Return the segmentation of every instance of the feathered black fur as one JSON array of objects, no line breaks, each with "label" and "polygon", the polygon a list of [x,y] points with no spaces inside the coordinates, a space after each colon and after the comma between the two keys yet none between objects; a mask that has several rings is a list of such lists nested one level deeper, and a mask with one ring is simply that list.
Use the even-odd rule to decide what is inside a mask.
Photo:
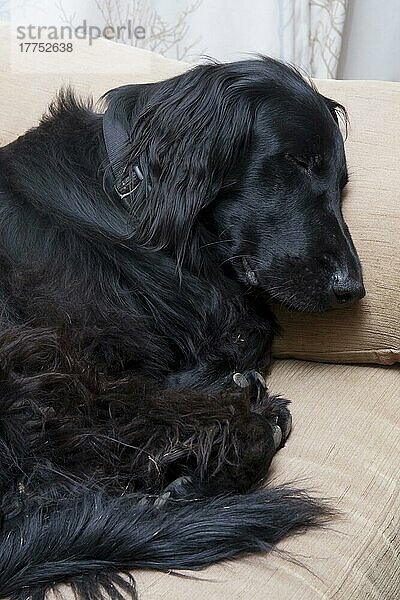
[{"label": "feathered black fur", "polygon": [[[128,140],[110,163],[103,137],[103,116],[68,92],[61,93],[39,126],[0,150],[0,291],[1,309],[0,360],[0,597],[42,600],[49,589],[66,581],[82,600],[96,600],[103,594],[120,600],[122,591],[136,599],[135,581],[127,574],[132,568],[195,569],[244,553],[269,550],[286,534],[321,522],[329,512],[303,492],[287,487],[261,487],[276,449],[276,430],[282,430],[284,445],[289,429],[288,401],[269,395],[250,373],[266,370],[275,323],[268,305],[272,299],[298,310],[320,311],[363,296],[360,263],[340,211],[341,191],[348,178],[337,113],[342,107],[321,95],[294,70],[268,58],[229,64],[202,65],[174,79],[153,84],[126,86],[109,92],[104,102]],[[122,200],[114,189],[116,174],[137,164],[145,177],[128,199]],[[250,385],[243,390],[232,381],[234,372],[248,373]]]}]

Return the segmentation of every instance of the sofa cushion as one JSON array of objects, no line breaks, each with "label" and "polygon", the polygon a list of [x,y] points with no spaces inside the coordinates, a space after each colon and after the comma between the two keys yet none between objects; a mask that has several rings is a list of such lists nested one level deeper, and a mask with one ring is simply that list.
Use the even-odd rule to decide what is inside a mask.
[{"label": "sofa cushion", "polygon": [[400,83],[341,81],[320,81],[316,84],[321,92],[341,102],[349,111],[350,125],[346,147],[350,180],[344,196],[343,211],[362,262],[366,291],[366,297],[357,305],[318,315],[307,315],[286,311],[277,307],[276,311],[283,328],[283,335],[275,341],[275,356],[305,358],[315,360],[343,362],[365,362],[390,364],[400,360],[400,118]]},{"label": "sofa cushion", "polygon": [[[276,341],[274,351],[277,356],[341,362],[373,362],[389,364],[400,360],[400,203],[399,199],[400,179],[400,83],[319,81],[318,86],[322,92],[340,101],[348,108],[351,124],[346,146],[349,164],[350,180],[344,203],[344,212],[363,263],[367,296],[359,305],[321,315],[305,315],[276,309],[283,328],[283,336]],[[15,36],[4,24],[0,29],[0,106],[3,117],[0,126],[0,144],[6,143],[35,124],[59,88],[64,85],[72,85],[82,96],[92,94],[95,100],[110,88],[127,83],[153,81],[174,76],[189,67],[185,64],[166,59],[156,54],[104,40],[96,40],[91,47],[84,41],[74,40],[74,52],[69,54],[19,55],[15,53]]]},{"label": "sofa cushion", "polygon": [[[400,368],[393,367],[322,364],[300,361],[276,361],[270,380],[271,389],[292,399],[293,430],[287,444],[275,457],[270,477],[271,483],[294,482],[331,499],[332,504],[341,512],[340,516],[324,529],[296,536],[281,543],[278,549],[290,555],[259,555],[217,565],[196,573],[184,572],[196,579],[187,579],[152,571],[135,571],[140,600],[203,600],[208,597],[217,600],[322,600],[394,600],[400,597],[400,510],[398,460],[398,447],[400,420]],[[64,588],[65,600],[74,600],[72,595]]]}]

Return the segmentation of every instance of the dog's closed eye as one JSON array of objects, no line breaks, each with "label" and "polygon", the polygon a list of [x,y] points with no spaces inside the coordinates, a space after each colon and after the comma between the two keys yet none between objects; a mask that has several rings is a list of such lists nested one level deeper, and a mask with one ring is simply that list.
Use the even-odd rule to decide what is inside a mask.
[{"label": "dog's closed eye", "polygon": [[310,174],[313,169],[321,167],[322,163],[322,157],[319,155],[302,155],[286,153],[284,157],[297,167]]}]

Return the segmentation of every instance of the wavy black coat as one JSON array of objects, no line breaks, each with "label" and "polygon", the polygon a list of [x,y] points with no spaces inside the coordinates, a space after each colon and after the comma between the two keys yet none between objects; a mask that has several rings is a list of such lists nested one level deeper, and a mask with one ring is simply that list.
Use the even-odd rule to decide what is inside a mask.
[{"label": "wavy black coat", "polygon": [[[209,64],[162,83],[126,86],[109,92],[104,103],[129,140],[110,166],[103,138],[102,115],[67,91],[61,93],[39,126],[0,150],[0,292],[1,306],[0,361],[0,597],[42,600],[48,590],[62,582],[69,583],[82,600],[96,600],[103,594],[119,600],[121,590],[136,598],[135,580],[127,574],[132,568],[195,569],[244,553],[270,550],[285,534],[322,522],[329,511],[303,492],[287,487],[261,487],[275,451],[273,429],[288,419],[287,401],[254,386],[241,390],[232,381],[232,373],[266,369],[276,325],[268,304],[271,298],[298,309],[324,310],[328,303],[324,290],[339,262],[358,272],[359,263],[337,204],[347,175],[335,104],[322,96],[294,70],[267,58],[225,65]],[[115,173],[138,164],[145,178],[126,203],[114,192]],[[335,198],[323,214],[315,197]],[[320,232],[326,222],[343,233],[327,236]],[[318,156],[326,162],[310,175]]]}]

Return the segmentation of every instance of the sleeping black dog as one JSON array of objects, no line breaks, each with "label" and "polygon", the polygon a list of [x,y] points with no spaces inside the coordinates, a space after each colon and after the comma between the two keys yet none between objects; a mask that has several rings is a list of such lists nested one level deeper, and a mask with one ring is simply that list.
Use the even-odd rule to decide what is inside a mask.
[{"label": "sleeping black dog", "polygon": [[164,82],[121,87],[106,94],[104,116],[66,91],[61,94],[39,126],[0,150],[0,287],[1,309],[0,356],[0,597],[40,600],[57,583],[68,582],[81,600],[97,600],[103,593],[117,600],[121,590],[135,599],[135,582],[127,573],[133,568],[196,569],[239,554],[271,549],[286,533],[321,523],[330,511],[299,489],[261,487],[273,457],[291,431],[287,400],[269,395],[263,378],[276,325],[269,307],[272,300],[300,311],[321,311],[347,304],[364,295],[360,264],[341,211],[341,193],[348,179],[338,117],[345,109],[320,94],[293,69],[267,58],[228,64],[208,64]]}]

